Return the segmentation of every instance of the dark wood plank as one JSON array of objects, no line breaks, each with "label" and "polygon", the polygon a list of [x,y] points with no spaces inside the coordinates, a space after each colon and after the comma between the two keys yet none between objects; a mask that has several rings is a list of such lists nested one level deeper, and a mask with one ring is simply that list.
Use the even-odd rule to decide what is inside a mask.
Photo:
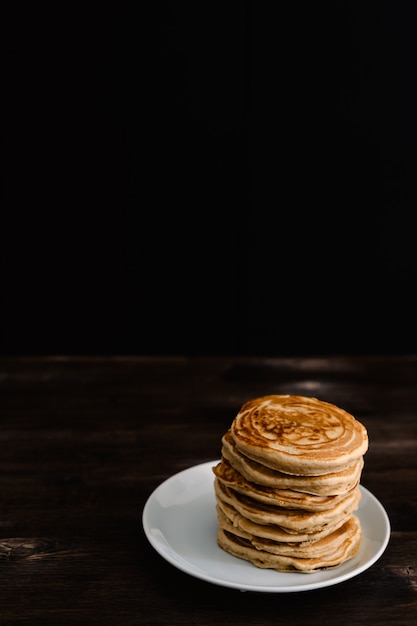
[{"label": "dark wood plank", "polygon": [[[41,625],[92,624],[198,624],[202,626],[221,623],[276,624],[278,606],[280,622],[302,624],[307,610],[310,624],[335,624],[335,615],[344,623],[414,625],[417,614],[417,358],[411,355],[313,358],[134,358],[0,358],[0,573],[0,623]],[[152,550],[141,527],[141,512],[148,496],[162,480],[188,466],[219,457],[221,437],[244,400],[267,393],[294,393],[317,396],[346,408],[367,425],[370,441],[362,481],[381,501],[389,514],[393,532],[386,552],[368,571],[338,586],[301,594],[257,594],[240,592],[205,583],[175,569]]]}]

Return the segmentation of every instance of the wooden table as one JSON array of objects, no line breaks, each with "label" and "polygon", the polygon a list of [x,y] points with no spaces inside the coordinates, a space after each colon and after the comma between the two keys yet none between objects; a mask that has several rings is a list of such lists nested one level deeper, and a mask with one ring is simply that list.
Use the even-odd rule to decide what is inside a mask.
[{"label": "wooden table", "polygon": [[[128,358],[4,357],[0,359],[0,436],[2,444],[0,463],[0,624],[65,625],[212,625],[305,624],[306,616],[310,625],[354,624],[415,625],[417,621],[417,356],[393,356],[265,358]],[[181,470],[220,457],[220,440],[244,400],[268,393],[286,393],[316,396],[347,409],[367,426],[370,442],[361,481],[383,504],[391,521],[391,537],[386,551],[368,570],[338,585],[300,593],[246,593],[204,581],[182,572],[163,559],[148,542],[142,527],[142,511],[148,497],[162,481]]]}]

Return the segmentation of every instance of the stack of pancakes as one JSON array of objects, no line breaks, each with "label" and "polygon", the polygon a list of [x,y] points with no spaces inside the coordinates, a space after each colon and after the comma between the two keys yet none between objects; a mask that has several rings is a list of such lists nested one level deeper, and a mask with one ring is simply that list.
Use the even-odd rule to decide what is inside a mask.
[{"label": "stack of pancakes", "polygon": [[218,523],[218,544],[224,550],[261,568],[271,568],[278,571],[307,573],[338,566],[358,553],[362,538],[360,521],[354,513],[358,508],[361,495],[359,484],[364,461],[363,456],[369,447],[366,428],[350,414],[335,405],[310,397],[286,395],[268,395],[248,401],[242,407],[222,439],[222,458],[213,469]]}]

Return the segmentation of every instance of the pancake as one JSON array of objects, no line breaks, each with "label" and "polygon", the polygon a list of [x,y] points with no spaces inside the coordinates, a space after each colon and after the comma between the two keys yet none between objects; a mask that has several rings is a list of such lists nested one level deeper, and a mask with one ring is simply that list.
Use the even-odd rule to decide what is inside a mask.
[{"label": "pancake", "polygon": [[278,554],[254,547],[249,539],[244,538],[219,527],[217,537],[218,545],[227,552],[237,557],[250,562],[259,568],[272,569],[283,572],[295,572],[310,573],[337,566],[350,559],[358,553],[361,544],[362,536],[359,522],[355,516],[351,516],[344,528],[335,536],[334,540],[329,536],[324,540],[327,544],[324,552],[314,553],[310,555],[307,548],[305,552],[300,555],[300,550],[292,553]]},{"label": "pancake", "polygon": [[284,529],[276,525],[270,524],[266,525],[253,522],[244,517],[228,503],[218,500],[216,507],[218,517],[219,525],[229,531],[231,526],[237,535],[247,538],[254,536],[271,540],[275,542],[286,543],[291,546],[302,545],[307,545],[324,537],[338,529],[351,517],[349,513],[328,524],[323,528],[315,532],[288,532]]},{"label": "pancake", "polygon": [[331,472],[343,471],[364,455],[368,447],[368,438],[366,428],[349,413],[333,404],[309,397],[286,395],[269,395],[253,399],[244,404],[234,419],[231,426],[231,434],[237,448],[243,455],[271,469],[289,474],[306,476],[327,474]]},{"label": "pancake", "polygon": [[359,518],[353,513],[358,509],[361,497],[360,482],[368,440],[366,428],[350,414],[333,404],[309,397],[284,395],[267,395],[250,400],[243,405],[222,438],[221,459],[213,468],[218,529],[217,540],[219,546],[231,554],[250,562],[257,567],[274,569],[283,572],[302,572],[309,573],[337,566],[356,555],[360,549],[362,534]]},{"label": "pancake", "polygon": [[[224,458],[213,469],[214,475],[225,485],[232,488],[239,493],[246,495],[260,502],[264,503],[292,509],[301,509],[309,511],[315,511],[324,510],[332,508],[348,494],[326,496],[320,495],[314,495],[290,489],[275,489],[271,487],[262,486],[247,480]],[[357,482],[353,489],[357,487]]]},{"label": "pancake", "polygon": [[216,477],[214,482],[216,498],[229,504],[244,517],[258,524],[273,524],[279,526],[290,533],[311,532],[317,532],[338,519],[351,513],[357,509],[361,496],[359,487],[339,502],[331,509],[316,512],[283,508],[278,506],[269,505],[258,502],[247,496],[241,494],[221,483]]},{"label": "pancake", "polygon": [[356,460],[349,466],[342,470],[316,476],[311,475],[305,476],[298,476],[284,473],[267,467],[243,455],[237,448],[229,429],[222,437],[222,457],[228,461],[245,479],[259,485],[281,489],[290,489],[315,495],[338,495],[345,494],[357,485],[364,465],[363,456]]},{"label": "pancake", "polygon": [[287,555],[308,558],[324,556],[341,545],[347,537],[357,532],[359,524],[358,518],[354,515],[350,516],[341,526],[324,536],[319,536],[313,540],[301,542],[282,542],[268,538],[262,538],[234,526],[219,508],[218,515],[219,525],[223,530],[249,541],[254,548],[275,554]]}]

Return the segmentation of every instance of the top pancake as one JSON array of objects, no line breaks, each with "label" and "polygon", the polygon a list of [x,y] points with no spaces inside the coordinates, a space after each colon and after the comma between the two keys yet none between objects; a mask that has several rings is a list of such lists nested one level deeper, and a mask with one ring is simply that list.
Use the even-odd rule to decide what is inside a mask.
[{"label": "top pancake", "polygon": [[295,475],[319,475],[341,470],[360,458],[368,450],[368,435],[365,427],[349,413],[333,404],[310,397],[287,395],[269,395],[253,399],[244,404],[233,421],[230,429],[232,437],[238,450],[251,459],[272,469]]},{"label": "top pancake", "polygon": [[304,476],[285,473],[269,468],[256,462],[238,451],[229,429],[222,438],[222,457],[226,460],[247,480],[258,485],[278,489],[290,489],[300,492],[324,496],[328,496],[345,494],[358,484],[364,463],[363,456],[356,460],[353,464],[342,470],[325,474]]}]

